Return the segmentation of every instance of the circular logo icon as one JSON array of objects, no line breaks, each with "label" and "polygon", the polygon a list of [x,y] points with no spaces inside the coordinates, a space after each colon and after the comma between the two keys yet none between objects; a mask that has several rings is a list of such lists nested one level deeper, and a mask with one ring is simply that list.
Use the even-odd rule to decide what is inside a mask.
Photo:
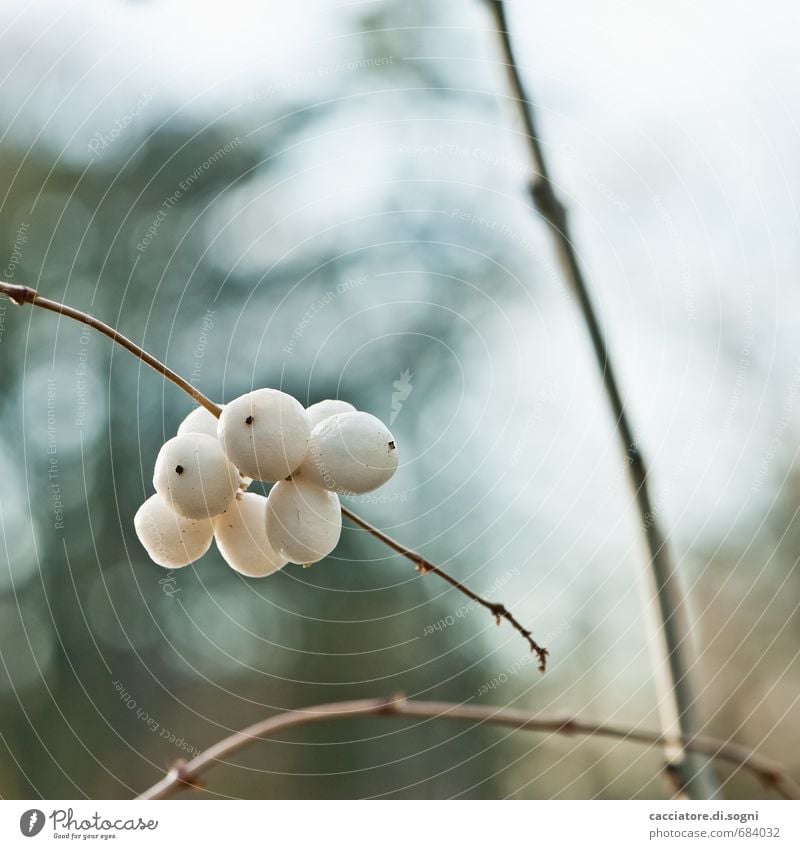
[{"label": "circular logo icon", "polygon": [[45,822],[45,815],[41,810],[35,809],[31,809],[24,812],[20,818],[20,829],[22,834],[28,837],[32,837],[38,835],[44,826]]}]

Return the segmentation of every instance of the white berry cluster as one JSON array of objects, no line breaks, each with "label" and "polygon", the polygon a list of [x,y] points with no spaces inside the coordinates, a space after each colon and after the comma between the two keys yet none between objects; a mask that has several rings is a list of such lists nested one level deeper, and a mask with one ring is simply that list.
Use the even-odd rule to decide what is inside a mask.
[{"label": "white berry cluster", "polygon": [[[153,561],[166,568],[179,568],[199,558],[209,549],[213,537],[226,563],[247,577],[261,577],[274,573],[289,562],[307,565],[323,559],[336,547],[341,533],[341,511],[338,494],[368,493],[388,481],[397,469],[397,450],[392,434],[381,421],[341,400],[324,400],[306,409],[293,397],[281,391],[266,388],[250,392],[223,406],[219,420],[203,407],[193,410],[179,426],[177,435],[163,444],[156,461],[153,481],[156,492],[137,511],[134,521],[137,536]],[[267,497],[246,490],[253,479],[274,483]]]}]

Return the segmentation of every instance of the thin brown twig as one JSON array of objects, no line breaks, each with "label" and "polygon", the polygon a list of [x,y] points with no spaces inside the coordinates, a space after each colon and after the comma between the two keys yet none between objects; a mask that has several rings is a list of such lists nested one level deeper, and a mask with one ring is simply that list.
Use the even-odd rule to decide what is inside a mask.
[{"label": "thin brown twig", "polygon": [[[87,313],[42,296],[34,289],[28,286],[0,281],[0,295],[4,295],[17,305],[29,304],[73,319],[95,329],[132,354],[189,395],[192,399],[218,418],[222,412],[221,408],[179,375],[137,344],[117,331],[111,326]],[[526,639],[532,651],[537,654],[539,672],[545,672],[548,651],[536,643],[530,631],[524,628],[503,604],[491,602],[483,598],[443,570],[342,505],[341,512],[357,525],[404,557],[412,561],[421,574],[434,573],[473,601],[491,612],[499,625],[503,618]]]},{"label": "thin brown twig", "polygon": [[[302,710],[287,711],[258,722],[221,740],[189,761],[176,763],[165,777],[136,798],[143,800],[167,799],[183,789],[202,787],[202,777],[213,767],[226,763],[231,756],[258,740],[268,739],[293,728],[309,724],[368,716],[377,717],[462,721],[536,732],[609,738],[652,746],[661,746],[669,742],[662,734],[573,718],[531,714],[516,709],[426,701],[408,701],[401,695],[388,699],[364,699],[324,704]],[[800,788],[783,767],[739,745],[707,737],[692,737],[678,740],[683,749],[733,764],[752,773],[767,787],[788,799],[800,799]]]},{"label": "thin brown twig", "polygon": [[531,649],[538,657],[538,668],[540,672],[545,672],[548,649],[542,647],[533,639],[531,631],[525,629],[503,604],[490,602],[480,596],[417,552],[408,548],[362,518],[346,507],[342,505],[341,512],[357,525],[404,557],[410,560],[420,574],[434,573],[479,605],[487,609],[494,617],[498,625],[504,619],[527,640]]},{"label": "thin brown twig", "polygon": [[67,317],[91,327],[109,338],[184,391],[197,403],[201,405],[218,418],[221,412],[219,407],[182,377],[128,338],[106,323],[85,312],[42,296],[34,289],[28,286],[0,281],[0,292],[18,305],[29,304]]},{"label": "thin brown twig", "polygon": [[[697,700],[690,674],[692,663],[690,639],[691,628],[686,599],[676,565],[671,556],[649,492],[649,471],[634,433],[611,359],[605,334],[592,300],[569,227],[567,210],[556,194],[536,125],[533,103],[522,79],[511,41],[504,3],[500,0],[488,0],[494,17],[509,83],[524,129],[524,138],[530,159],[532,176],[529,188],[532,204],[548,225],[565,279],[576,297],[588,332],[621,445],[640,518],[640,523],[649,555],[650,568],[662,629],[654,641],[666,645],[666,663],[670,679],[659,699],[666,704],[674,703],[680,735],[686,738],[694,736],[701,726]],[[713,773],[701,763],[692,764],[682,755],[680,763],[674,763],[682,786],[696,798],[712,798],[717,794]]]}]

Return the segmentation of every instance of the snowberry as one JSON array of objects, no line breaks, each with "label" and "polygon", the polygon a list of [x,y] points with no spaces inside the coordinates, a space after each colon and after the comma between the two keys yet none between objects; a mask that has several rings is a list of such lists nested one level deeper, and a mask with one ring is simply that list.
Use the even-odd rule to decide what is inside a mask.
[{"label": "snowberry", "polygon": [[232,464],[228,461],[217,440],[200,433],[185,433],[172,438],[162,446],[156,461],[153,483],[157,493],[179,514],[188,518],[206,518],[220,514],[229,506],[238,488],[239,476]]},{"label": "snowberry", "polygon": [[309,425],[312,430],[321,422],[330,417],[337,414],[356,411],[355,407],[347,402],[340,400],[328,399],[316,403],[308,407],[306,411],[308,416]]},{"label": "snowberry", "polygon": [[228,564],[236,571],[248,577],[258,578],[272,574],[285,566],[288,560],[277,553],[269,543],[266,531],[266,514],[267,498],[255,493],[245,492],[235,499],[226,511],[213,519],[214,537],[219,551]]},{"label": "snowberry", "polygon": [[340,537],[342,524],[340,503],[337,495],[308,482],[295,479],[276,483],[271,490],[267,499],[266,530],[268,538],[274,549],[290,561],[299,564],[309,564],[321,560],[335,548]]},{"label": "snowberry", "polygon": [[217,418],[205,408],[201,406],[192,410],[184,419],[179,426],[177,432],[179,436],[186,433],[201,433],[216,439],[217,437]]},{"label": "snowberry", "polygon": [[208,519],[190,519],[176,514],[159,494],[153,494],[137,511],[134,518],[134,526],[138,538],[153,561],[164,568],[177,568],[185,566],[201,557],[210,547],[213,534],[212,522]]},{"label": "snowberry", "polygon": [[217,432],[219,440],[229,460],[245,475],[264,481],[275,481],[285,479],[299,467],[307,453],[310,429],[306,412],[300,403],[290,395],[274,389],[260,389],[241,396],[226,405],[218,422]]},{"label": "snowberry", "polygon": [[300,477],[325,488],[343,494],[368,492],[379,487],[391,478],[398,465],[396,444],[391,433],[380,420],[364,411],[337,414],[322,421],[312,431],[307,458],[299,470]]},{"label": "snowberry", "polygon": [[[182,435],[186,433],[201,433],[217,439],[217,427],[218,421],[216,417],[203,407],[198,407],[188,414],[178,427],[177,435]],[[254,480],[250,477],[240,474],[239,485],[241,489],[247,489]],[[219,405],[223,410],[226,405]]]}]

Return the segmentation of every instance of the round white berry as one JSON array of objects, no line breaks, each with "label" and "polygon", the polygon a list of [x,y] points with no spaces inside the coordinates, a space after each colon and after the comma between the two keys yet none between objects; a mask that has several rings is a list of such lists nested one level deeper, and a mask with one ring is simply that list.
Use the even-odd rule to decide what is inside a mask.
[{"label": "round white berry", "polygon": [[308,455],[298,473],[304,479],[341,494],[365,493],[380,487],[392,477],[398,465],[398,454],[394,438],[388,429],[380,420],[365,412],[349,412],[335,415],[324,420],[313,429],[311,436]]},{"label": "round white berry", "polygon": [[308,564],[321,560],[335,548],[340,537],[342,524],[340,503],[337,495],[307,482],[294,480],[277,482],[271,490],[267,499],[266,528],[268,538],[274,549],[293,563]]},{"label": "round white berry", "polygon": [[226,511],[213,519],[214,537],[219,551],[228,564],[236,571],[248,577],[257,578],[272,574],[285,566],[288,560],[277,553],[269,543],[266,531],[266,516],[267,498],[255,493],[245,492],[236,498]]},{"label": "round white berry", "polygon": [[152,560],[159,565],[166,568],[180,568],[200,558],[209,549],[213,535],[213,527],[210,519],[191,519],[177,515],[159,494],[155,494],[144,502],[135,514],[134,525],[137,536]]},{"label": "round white berry", "polygon": [[274,389],[260,389],[239,397],[226,405],[218,422],[217,435],[228,458],[243,474],[262,481],[277,481],[288,477],[299,467],[307,453],[310,430],[306,413],[301,404],[290,395]]},{"label": "round white berry", "polygon": [[200,433],[217,439],[217,418],[205,408],[201,406],[192,410],[184,419],[178,427],[177,434],[180,435],[187,433]]},{"label": "round white berry", "polygon": [[[202,407],[197,407],[187,415],[178,428],[178,435],[189,433],[200,433],[211,437],[217,440],[217,432],[218,418]],[[239,485],[240,489],[247,489],[254,480],[250,477],[240,474],[239,481]],[[221,409],[224,409],[225,405],[220,405]]]},{"label": "round white berry", "polygon": [[308,407],[306,411],[308,416],[309,425],[312,430],[321,422],[330,417],[337,414],[351,412],[355,412],[356,408],[348,402],[336,399],[328,399],[316,403]]},{"label": "round white berry", "polygon": [[153,481],[155,489],[176,512],[188,518],[206,518],[220,514],[229,506],[238,488],[240,475],[226,457],[217,440],[200,433],[185,433],[172,438],[163,445],[157,457]]}]

